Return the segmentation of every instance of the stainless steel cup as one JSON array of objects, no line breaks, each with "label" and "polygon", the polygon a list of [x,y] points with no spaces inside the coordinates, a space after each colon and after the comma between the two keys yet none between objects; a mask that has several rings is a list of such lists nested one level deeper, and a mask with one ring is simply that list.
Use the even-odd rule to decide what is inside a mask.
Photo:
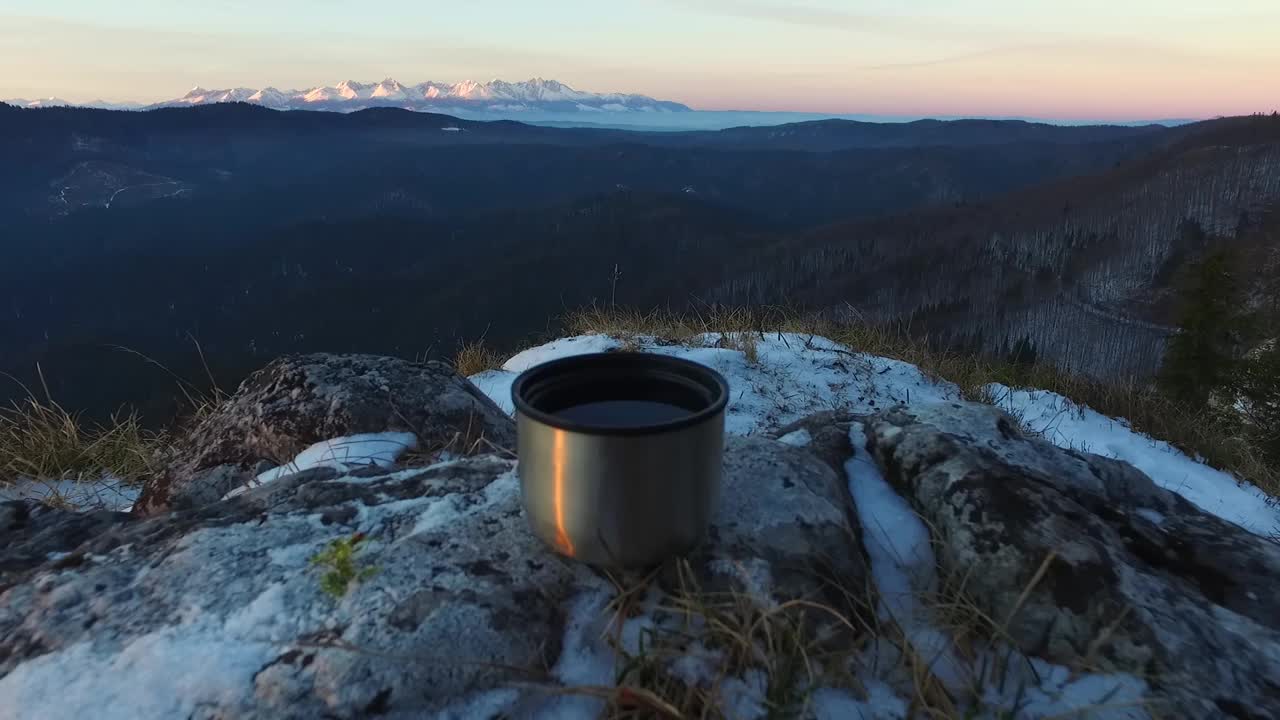
[{"label": "stainless steel cup", "polygon": [[648,566],[695,548],[705,533],[719,495],[728,386],[721,374],[696,363],[660,355],[618,352],[578,356],[552,361],[524,372],[515,380],[512,391],[518,426],[518,466],[524,507],[533,531],[557,552],[593,564],[620,567]]}]

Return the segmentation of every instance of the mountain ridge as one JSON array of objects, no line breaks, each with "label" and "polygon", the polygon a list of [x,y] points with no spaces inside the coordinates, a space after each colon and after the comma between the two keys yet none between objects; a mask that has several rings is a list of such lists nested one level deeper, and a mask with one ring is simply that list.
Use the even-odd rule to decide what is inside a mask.
[{"label": "mountain ridge", "polygon": [[[376,107],[398,107],[411,110],[436,111],[443,109],[478,112],[516,112],[537,111],[606,113],[635,112],[654,113],[693,112],[687,105],[640,94],[612,92],[599,93],[577,90],[562,82],[537,77],[516,83],[496,79],[486,82],[467,80],[457,83],[423,82],[408,86],[388,77],[374,84],[346,79],[338,84],[283,90],[270,86],[259,88],[242,87],[213,89],[196,86],[181,97],[149,104],[109,104],[97,101],[82,106],[106,106],[121,109],[148,109],[242,102],[278,110],[308,109],[347,112]],[[40,100],[15,99],[2,102],[24,107],[80,106],[58,97]]]}]

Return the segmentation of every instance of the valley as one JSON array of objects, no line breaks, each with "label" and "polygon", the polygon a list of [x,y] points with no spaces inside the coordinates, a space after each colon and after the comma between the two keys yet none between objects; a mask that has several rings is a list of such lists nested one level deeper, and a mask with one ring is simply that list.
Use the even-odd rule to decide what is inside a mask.
[{"label": "valley", "polygon": [[[1232,118],[1176,127],[1056,126],[1010,121],[926,121],[886,125],[839,121],[709,132],[651,133],[484,122],[384,108],[351,113],[280,112],[236,103],[142,112],[0,106],[0,151],[17,161],[0,168],[0,207],[7,219],[0,248],[0,369],[34,388],[43,380],[59,402],[102,416],[129,404],[163,420],[182,398],[173,378],[139,353],[194,383],[233,387],[247,372],[280,354],[321,350],[440,357],[477,338],[504,349],[557,332],[556,318],[589,303],[679,309],[709,305],[776,305],[902,324],[944,346],[1002,355],[1025,339],[1045,362],[1108,380],[1152,377],[1171,331],[1169,292],[1179,267],[1213,248],[1234,246],[1269,257],[1280,194],[1280,121],[1268,116]],[[12,398],[24,392],[15,382],[2,390]]]}]

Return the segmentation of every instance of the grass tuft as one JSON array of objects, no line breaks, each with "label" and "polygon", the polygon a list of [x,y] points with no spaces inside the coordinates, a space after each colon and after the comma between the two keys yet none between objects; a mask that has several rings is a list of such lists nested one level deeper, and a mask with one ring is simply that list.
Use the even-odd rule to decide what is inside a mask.
[{"label": "grass tuft", "polygon": [[722,343],[725,347],[742,352],[749,364],[754,365],[759,363],[758,342],[759,336],[755,333],[747,331],[725,332],[721,337]]},{"label": "grass tuft", "polygon": [[469,377],[486,371],[501,369],[504,358],[486,346],[482,339],[466,344],[457,352],[454,358],[454,367],[460,376]]},{"label": "grass tuft", "polygon": [[164,445],[164,436],[144,429],[138,415],[134,413],[116,415],[106,424],[89,424],[51,400],[42,401],[32,396],[0,410],[0,482],[12,482],[22,478],[37,480],[71,480],[90,483],[99,482],[112,478],[135,484],[157,467],[160,451]]}]

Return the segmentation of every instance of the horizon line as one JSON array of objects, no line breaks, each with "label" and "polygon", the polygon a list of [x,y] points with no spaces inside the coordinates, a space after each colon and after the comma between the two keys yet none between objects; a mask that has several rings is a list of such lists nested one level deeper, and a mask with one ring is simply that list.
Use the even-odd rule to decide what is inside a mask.
[{"label": "horizon line", "polygon": [[[728,109],[695,107],[685,102],[654,99],[665,102],[674,102],[688,106],[688,111],[669,112],[664,115],[677,116],[698,114],[811,116],[791,122],[819,121],[823,119],[895,123],[925,120],[950,121],[972,120],[1015,121],[1050,124],[1067,123],[1080,125],[1133,124],[1186,124],[1221,118],[1268,114],[1268,110],[1248,113],[1218,113],[1213,115],[1156,117],[1148,116],[1101,117],[1097,116],[1059,116],[1028,114],[930,113],[896,113],[761,109]],[[238,104],[275,111],[332,112],[340,113],[343,111],[322,107],[300,107],[283,110],[245,101],[171,105],[177,98],[149,102],[108,100],[100,96],[88,101],[76,101],[53,95],[41,97],[0,98],[0,103],[21,109],[47,109],[59,107],[125,112],[144,112],[161,109],[177,109]],[[478,109],[454,108],[463,112],[484,115],[499,116],[503,119],[520,121],[520,112],[528,112],[529,116],[550,115],[571,116],[572,112],[537,111],[497,112]],[[608,125],[611,118],[652,117],[636,111],[614,111],[608,114],[584,115],[584,123],[590,125]],[[418,110],[388,104],[360,108],[352,113],[370,109],[396,109],[408,112],[431,112],[444,115],[452,114],[444,111]],[[66,104],[27,107],[17,102],[33,103],[56,100]],[[122,106],[113,108],[92,108],[87,105],[97,103]],[[212,92],[222,90],[195,86],[191,89],[201,89]],[[527,122],[536,123],[539,118],[533,117]],[[556,118],[552,122],[572,122]]]}]

